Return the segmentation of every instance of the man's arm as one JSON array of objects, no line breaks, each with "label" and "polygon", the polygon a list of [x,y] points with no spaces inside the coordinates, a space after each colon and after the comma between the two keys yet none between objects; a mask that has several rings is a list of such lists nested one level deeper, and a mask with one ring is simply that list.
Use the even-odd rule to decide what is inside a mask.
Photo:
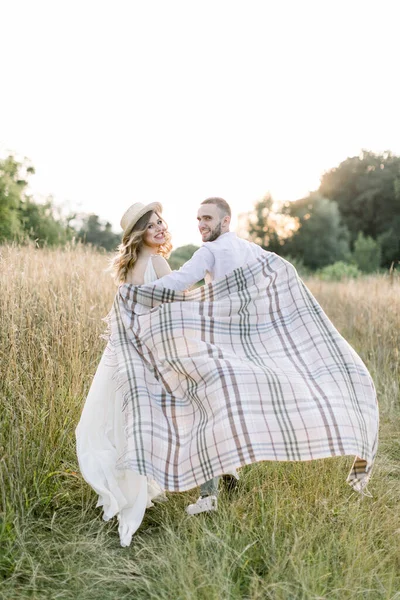
[{"label": "man's arm", "polygon": [[192,258],[188,261],[177,271],[172,271],[171,274],[165,276],[153,282],[155,285],[178,291],[183,291],[187,289],[192,285],[203,279],[207,271],[211,271],[214,264],[214,257],[211,251],[207,247],[203,246],[193,254]]}]

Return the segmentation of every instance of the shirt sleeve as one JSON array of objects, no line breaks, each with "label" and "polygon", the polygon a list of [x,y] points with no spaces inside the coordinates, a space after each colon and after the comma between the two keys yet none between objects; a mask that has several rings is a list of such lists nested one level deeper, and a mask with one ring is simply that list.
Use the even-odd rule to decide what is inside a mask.
[{"label": "shirt sleeve", "polygon": [[193,254],[192,258],[188,261],[177,271],[173,271],[169,274],[153,282],[153,284],[159,286],[173,290],[179,291],[183,291],[204,278],[207,271],[211,271],[214,264],[214,257],[212,252],[204,246],[202,246]]}]

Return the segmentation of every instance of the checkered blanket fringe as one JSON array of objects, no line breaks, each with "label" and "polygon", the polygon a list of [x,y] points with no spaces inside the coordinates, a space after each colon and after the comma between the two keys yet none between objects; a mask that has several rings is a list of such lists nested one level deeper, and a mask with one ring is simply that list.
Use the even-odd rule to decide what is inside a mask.
[{"label": "checkered blanket fringe", "polygon": [[223,279],[188,292],[177,292],[151,285],[138,287],[128,284],[120,286],[108,318],[109,330],[107,353],[115,368],[115,377],[123,395],[126,444],[118,465],[122,470],[128,468],[157,481],[163,489],[174,491],[188,490],[216,476],[258,461],[304,461],[351,454],[356,457],[347,481],[358,491],[363,492],[370,475],[377,447],[378,409],[373,381],[361,359],[337,331],[290,264],[272,252],[249,265],[238,269]]}]

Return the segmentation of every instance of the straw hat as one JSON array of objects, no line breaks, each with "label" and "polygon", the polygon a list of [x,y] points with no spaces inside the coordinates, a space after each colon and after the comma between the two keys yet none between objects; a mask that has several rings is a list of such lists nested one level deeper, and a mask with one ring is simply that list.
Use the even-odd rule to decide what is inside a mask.
[{"label": "straw hat", "polygon": [[121,219],[120,224],[125,234],[133,228],[133,227],[142,216],[148,212],[151,211],[161,214],[162,212],[162,206],[159,202],[155,202],[145,205],[139,202],[137,202],[130,206],[124,214]]}]

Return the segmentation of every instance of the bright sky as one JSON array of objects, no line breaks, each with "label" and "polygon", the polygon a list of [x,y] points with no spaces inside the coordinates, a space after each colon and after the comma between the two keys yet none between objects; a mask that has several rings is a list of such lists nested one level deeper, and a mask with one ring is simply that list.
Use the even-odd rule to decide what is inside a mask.
[{"label": "bright sky", "polygon": [[350,155],[357,155],[361,148],[400,153],[399,2],[380,0],[262,0],[0,0],[0,54],[1,58],[0,121],[0,155],[10,150],[30,158],[36,170],[31,187],[35,194],[53,194],[58,203],[68,202],[70,208],[99,214],[118,230],[121,215],[132,202],[162,201],[175,247],[187,243],[201,244],[195,221],[198,204],[209,195],[223,196],[231,205],[236,215],[247,210],[269,190],[277,200],[295,199],[318,187],[320,175]]}]

